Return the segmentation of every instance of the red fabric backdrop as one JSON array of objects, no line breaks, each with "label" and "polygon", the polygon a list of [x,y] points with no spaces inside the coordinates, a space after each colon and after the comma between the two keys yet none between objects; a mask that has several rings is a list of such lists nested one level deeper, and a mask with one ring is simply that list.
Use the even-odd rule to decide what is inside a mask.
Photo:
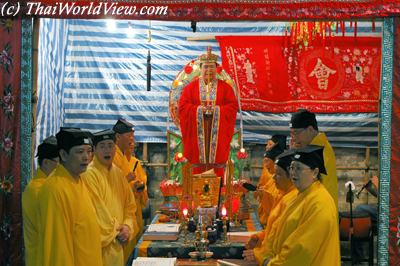
[{"label": "red fabric backdrop", "polygon": [[296,49],[287,45],[288,37],[254,36],[217,36],[221,47],[222,61],[223,66],[231,76],[240,90],[242,109],[247,110],[282,113],[295,111],[299,108],[306,108],[318,113],[351,112],[377,112],[380,81],[381,47],[381,38],[363,37],[332,37],[330,44],[315,43],[306,49]]},{"label": "red fabric backdrop", "polygon": [[394,64],[393,72],[394,76],[393,83],[392,119],[391,160],[391,170],[390,193],[390,221],[389,244],[390,265],[400,265],[400,197],[399,193],[400,189],[400,118],[400,19],[396,17],[395,21]]},{"label": "red fabric backdrop", "polygon": [[0,121],[0,265],[21,265],[23,255],[21,251],[22,243],[22,229],[21,206],[20,199],[21,195],[20,186],[21,181],[20,178],[20,51],[21,29],[21,20],[9,20],[1,19],[0,22]]}]

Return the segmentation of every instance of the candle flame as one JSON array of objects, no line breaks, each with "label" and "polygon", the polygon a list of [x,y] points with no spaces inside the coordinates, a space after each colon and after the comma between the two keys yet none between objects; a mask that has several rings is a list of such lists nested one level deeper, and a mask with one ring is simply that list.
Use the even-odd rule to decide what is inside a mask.
[{"label": "candle flame", "polygon": [[183,215],[186,217],[188,214],[188,210],[189,209],[185,208],[183,210]]},{"label": "candle flame", "polygon": [[227,215],[227,211],[225,207],[223,207],[221,212],[222,216],[226,217],[225,216]]}]

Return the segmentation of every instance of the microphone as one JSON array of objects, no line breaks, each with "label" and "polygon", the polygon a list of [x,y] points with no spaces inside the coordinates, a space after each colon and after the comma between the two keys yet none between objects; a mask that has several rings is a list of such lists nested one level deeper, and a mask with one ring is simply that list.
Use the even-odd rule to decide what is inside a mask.
[{"label": "microphone", "polygon": [[347,194],[346,195],[346,202],[351,203],[355,202],[354,201],[354,197],[353,190],[355,190],[355,186],[353,182],[351,181],[347,181],[349,182],[346,182],[345,186],[348,190]]}]

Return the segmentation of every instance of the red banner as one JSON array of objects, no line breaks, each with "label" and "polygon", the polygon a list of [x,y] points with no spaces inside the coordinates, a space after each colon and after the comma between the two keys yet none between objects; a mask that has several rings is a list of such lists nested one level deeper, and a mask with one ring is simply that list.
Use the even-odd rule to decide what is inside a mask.
[{"label": "red banner", "polygon": [[0,19],[0,123],[0,265],[21,265],[23,260],[22,243],[21,191],[20,150],[20,109],[21,77],[20,73],[21,43],[21,20]]},{"label": "red banner", "polygon": [[381,48],[381,39],[370,37],[331,37],[330,42],[315,44],[305,49],[300,49],[288,46],[287,42],[288,38],[279,36],[220,36],[216,38],[220,43],[223,67],[231,76],[240,91],[242,110],[248,110],[277,113],[293,112],[300,108],[306,108],[317,113],[378,112],[378,104],[380,80]]}]

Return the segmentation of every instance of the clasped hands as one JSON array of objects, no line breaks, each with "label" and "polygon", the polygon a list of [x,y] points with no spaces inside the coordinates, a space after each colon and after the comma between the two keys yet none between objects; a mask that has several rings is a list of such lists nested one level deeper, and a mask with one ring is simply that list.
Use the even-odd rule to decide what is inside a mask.
[{"label": "clasped hands", "polygon": [[201,108],[202,106],[202,111],[204,114],[211,115],[213,112],[213,106],[211,105],[202,105]]},{"label": "clasped hands", "polygon": [[[251,266],[259,265],[255,257],[253,249],[261,244],[260,241],[259,237],[255,234],[251,236],[248,242],[245,247],[246,248],[243,252],[243,257],[246,262],[246,265]],[[267,265],[269,261],[269,259],[266,259],[262,265]]]},{"label": "clasped hands", "polygon": [[122,224],[117,228],[118,234],[116,237],[117,239],[121,244],[125,244],[129,239],[130,235],[130,229],[126,224]]}]

